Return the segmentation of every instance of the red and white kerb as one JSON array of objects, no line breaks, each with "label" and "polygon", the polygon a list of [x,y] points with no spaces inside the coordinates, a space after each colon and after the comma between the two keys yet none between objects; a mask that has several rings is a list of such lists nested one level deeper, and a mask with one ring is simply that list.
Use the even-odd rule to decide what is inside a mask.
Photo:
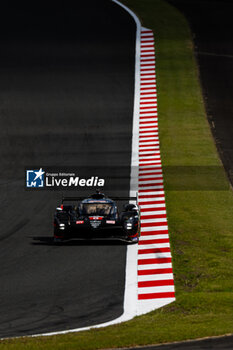
[{"label": "red and white kerb", "polygon": [[154,37],[152,31],[142,27],[141,34],[140,67],[140,102],[139,125],[139,188],[138,192],[139,196],[139,203],[141,210],[141,235],[138,247],[138,307],[145,311],[145,303],[148,303],[148,310],[162,306],[175,300],[174,282],[172,268],[172,264],[167,222],[164,190],[158,131],[157,96],[155,66],[155,60]]}]

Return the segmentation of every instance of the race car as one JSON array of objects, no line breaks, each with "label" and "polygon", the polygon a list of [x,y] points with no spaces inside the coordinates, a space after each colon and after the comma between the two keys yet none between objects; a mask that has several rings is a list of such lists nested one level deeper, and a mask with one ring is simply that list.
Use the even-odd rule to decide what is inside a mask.
[{"label": "race car", "polygon": [[[54,216],[54,242],[62,242],[62,241],[75,238],[80,239],[118,239],[132,243],[137,243],[140,235],[140,213],[138,205],[128,203],[124,205],[123,209],[120,214],[116,202],[117,201],[135,201],[137,204],[137,197],[115,197],[109,198],[99,191],[97,191],[88,198],[78,197],[66,197],[62,198],[62,204],[58,207],[56,209]],[[69,202],[69,204],[63,204]]]}]

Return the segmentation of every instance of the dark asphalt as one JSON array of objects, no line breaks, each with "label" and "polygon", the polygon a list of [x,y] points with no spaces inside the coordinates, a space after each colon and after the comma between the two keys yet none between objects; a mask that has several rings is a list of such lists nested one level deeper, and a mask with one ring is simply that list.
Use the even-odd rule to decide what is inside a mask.
[{"label": "dark asphalt", "polygon": [[233,186],[233,89],[233,23],[232,19],[233,15],[233,2],[224,0],[191,0],[187,1],[183,0],[170,0],[169,2],[174,5],[185,14],[190,24],[194,36],[197,58],[200,70],[200,75],[206,106],[207,113],[211,128],[213,132],[218,150],[230,180]]},{"label": "dark asphalt", "polygon": [[[98,172],[98,168],[113,166],[124,169],[124,175],[128,180],[121,193],[128,196],[131,153],[131,145],[134,87],[135,24],[127,12],[110,1],[87,1],[78,3],[78,8],[68,2],[62,7],[44,7],[37,2],[37,8],[24,7],[21,2],[17,7],[0,5],[0,164],[0,187],[1,199],[0,222],[0,337],[8,337],[69,329],[97,324],[114,319],[122,314],[125,276],[126,245],[100,242],[87,244],[71,242],[62,246],[51,245],[53,211],[61,196],[60,191],[25,191],[25,167],[41,166],[93,166],[93,172]],[[41,238],[35,242],[32,237]]]}]

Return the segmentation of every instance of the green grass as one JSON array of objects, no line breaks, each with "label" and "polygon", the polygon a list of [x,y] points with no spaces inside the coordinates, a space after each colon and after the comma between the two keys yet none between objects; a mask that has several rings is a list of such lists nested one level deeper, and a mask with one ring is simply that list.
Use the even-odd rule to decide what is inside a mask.
[{"label": "green grass", "polygon": [[[219,335],[233,332],[233,252],[233,222],[232,218],[233,196],[221,165],[205,114],[196,64],[193,53],[193,47],[190,31],[185,19],[179,12],[162,0],[125,0],[124,3],[133,9],[141,19],[143,25],[154,30],[156,43],[159,120],[162,158],[164,167],[168,216],[175,277],[176,294],[177,302],[123,324],[86,332],[41,338],[30,338],[2,341],[0,345],[1,349],[90,349],[98,349],[159,343]],[[200,168],[197,166],[213,166],[216,171],[211,178],[213,185],[208,191],[201,187],[209,182],[209,174],[199,177]],[[192,177],[184,177],[179,173],[178,179],[176,166],[192,166]],[[184,182],[190,186],[190,190],[180,190]]]}]

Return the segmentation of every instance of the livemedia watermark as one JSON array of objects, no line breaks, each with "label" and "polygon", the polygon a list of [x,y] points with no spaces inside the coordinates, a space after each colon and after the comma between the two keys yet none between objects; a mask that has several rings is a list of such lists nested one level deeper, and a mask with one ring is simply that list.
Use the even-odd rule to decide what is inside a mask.
[{"label": "livemedia watermark", "polygon": [[50,189],[63,189],[61,188],[67,189],[89,187],[102,188],[105,184],[105,179],[98,176],[94,176],[84,177],[77,175],[76,171],[74,172],[69,172],[59,171],[55,172],[41,167],[37,169],[26,169],[26,189],[39,189],[43,188]]}]

